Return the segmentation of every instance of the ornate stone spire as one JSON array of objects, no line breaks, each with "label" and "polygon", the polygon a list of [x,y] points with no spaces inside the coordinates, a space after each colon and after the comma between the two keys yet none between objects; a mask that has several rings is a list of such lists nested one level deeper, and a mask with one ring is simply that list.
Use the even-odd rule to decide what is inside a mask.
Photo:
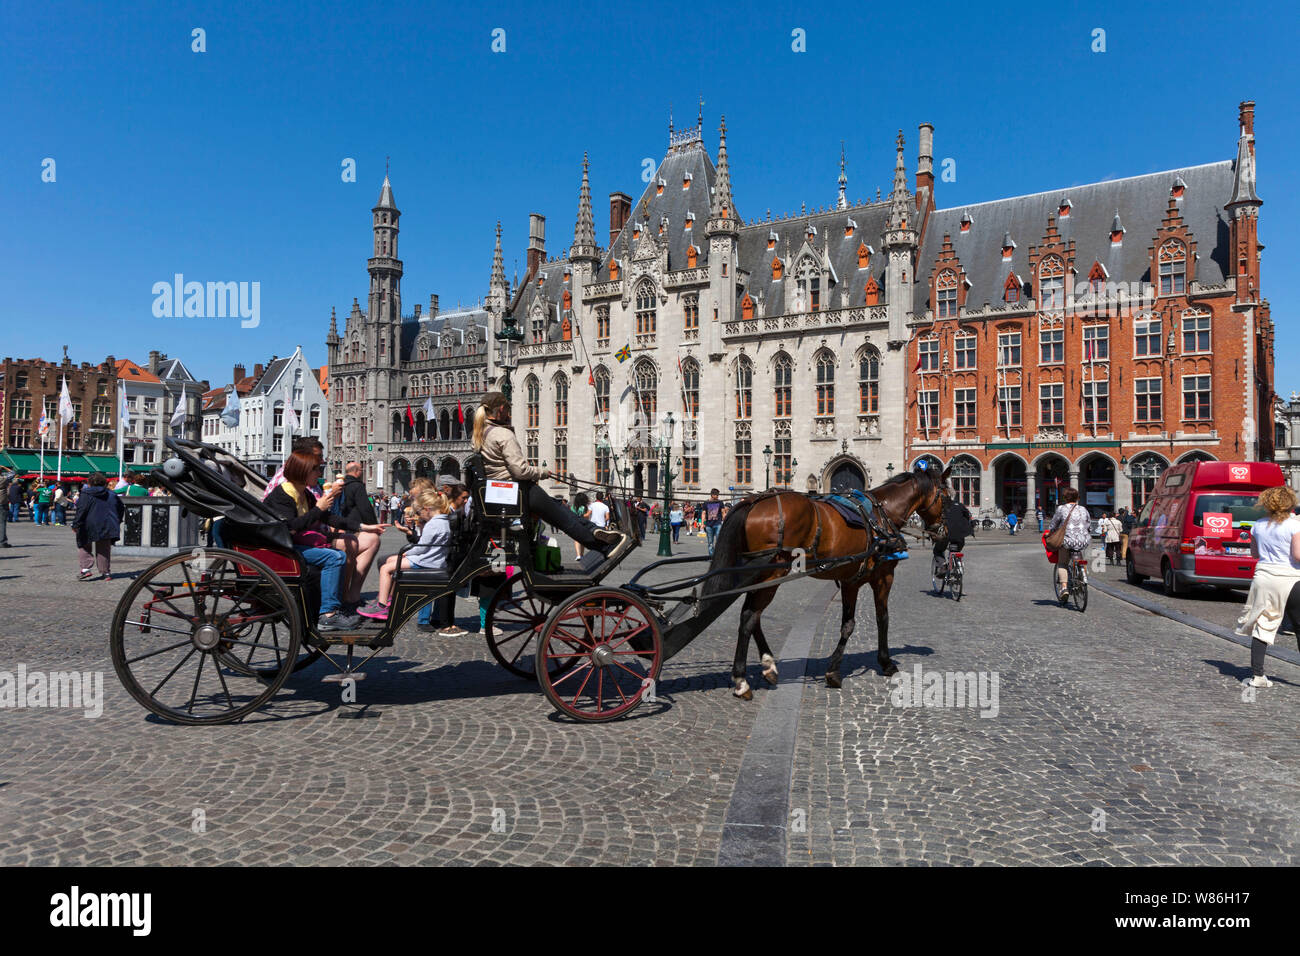
[{"label": "ornate stone spire", "polygon": [[721,117],[719,151],[710,214],[711,219],[734,218],[726,143],[725,115]]},{"label": "ornate stone spire", "polygon": [[589,162],[587,154],[584,152],[583,168],[578,215],[575,227],[574,241],[570,251],[570,259],[598,259],[599,251],[595,238],[589,179]]},{"label": "ornate stone spire", "polygon": [[837,208],[842,210],[848,207],[846,196],[847,179],[845,169],[845,156],[844,143],[842,140],[841,147],[840,171],[838,179],[838,187],[839,191],[838,196]]},{"label": "ornate stone spire", "polygon": [[376,208],[396,208],[391,184],[386,171],[385,178],[382,185],[381,194]]},{"label": "ornate stone spire", "polygon": [[891,198],[891,213],[889,226],[891,230],[907,229],[909,223],[911,202],[907,184],[907,177],[904,160],[904,138],[900,128],[896,142],[896,164],[894,182]]},{"label": "ornate stone spire", "polygon": [[499,285],[504,287],[506,283],[503,261],[503,254],[501,240],[502,228],[499,219],[496,228],[493,261],[490,285],[494,287]]},{"label": "ornate stone spire", "polygon": [[336,344],[340,341],[337,328],[336,311],[334,307],[331,307],[331,314],[329,330],[327,338],[327,344]]},{"label": "ornate stone spire", "polygon": [[1263,205],[1256,193],[1255,145],[1253,130],[1254,101],[1243,101],[1240,107],[1240,131],[1237,160],[1235,164],[1233,190],[1227,206],[1248,205],[1256,206]]}]

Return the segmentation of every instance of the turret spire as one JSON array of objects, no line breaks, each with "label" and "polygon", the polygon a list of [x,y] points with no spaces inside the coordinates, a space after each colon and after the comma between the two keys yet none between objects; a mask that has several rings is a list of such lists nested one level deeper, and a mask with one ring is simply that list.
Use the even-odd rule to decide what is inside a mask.
[{"label": "turret spire", "polygon": [[718,153],[718,161],[711,205],[710,219],[727,219],[733,216],[732,200],[726,142],[726,133],[725,114],[720,119],[720,141]]},{"label": "turret spire", "polygon": [[847,209],[847,202],[846,195],[847,179],[845,169],[845,153],[844,142],[842,139],[841,146],[840,171],[838,179],[838,184],[839,192],[837,206],[838,209]]},{"label": "turret spire", "polygon": [[396,208],[392,188],[386,168],[386,173],[381,190],[381,195],[377,204],[377,208]]},{"label": "turret spire", "polygon": [[502,228],[499,220],[496,226],[495,241],[490,286],[494,289],[498,287],[505,287],[506,283],[503,261],[503,254],[501,240]]},{"label": "turret spire", "polygon": [[890,229],[907,229],[910,200],[907,185],[907,177],[904,160],[904,137],[900,128],[896,142],[896,164],[893,191],[891,197],[891,213],[889,225]]},{"label": "turret spire", "polygon": [[578,216],[575,226],[574,242],[570,252],[570,259],[586,258],[597,258],[598,248],[596,243],[589,180],[589,159],[584,151],[583,170],[581,185]]},{"label": "turret spire", "polygon": [[1243,101],[1240,106],[1239,124],[1240,130],[1237,159],[1234,170],[1234,181],[1232,194],[1227,205],[1251,204],[1262,205],[1256,193],[1255,144],[1253,135],[1254,101]]}]

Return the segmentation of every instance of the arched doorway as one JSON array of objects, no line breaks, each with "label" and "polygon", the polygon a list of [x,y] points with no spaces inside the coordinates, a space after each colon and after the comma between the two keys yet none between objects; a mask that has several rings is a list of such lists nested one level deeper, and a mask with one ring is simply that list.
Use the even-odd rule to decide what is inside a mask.
[{"label": "arched doorway", "polygon": [[995,466],[995,503],[1002,511],[1008,513],[1012,511],[1022,515],[1027,508],[1027,470],[1025,461],[1016,455],[1006,455],[998,460]]},{"label": "arched doorway", "polygon": [[1133,512],[1139,514],[1152,494],[1159,477],[1168,466],[1161,456],[1148,452],[1136,456],[1130,464],[1130,475],[1132,484]]},{"label": "arched doorway", "polygon": [[980,466],[978,460],[966,455],[959,455],[953,459],[949,466],[951,470],[949,484],[953,489],[955,499],[971,509],[978,509],[980,505]]},{"label": "arched doorway", "polygon": [[433,478],[433,465],[431,459],[424,457],[416,459],[415,470],[415,477]]},{"label": "arched doorway", "polygon": [[459,464],[455,458],[449,456],[444,458],[439,466],[439,475],[446,475],[459,478],[461,474],[461,469]]},{"label": "arched doorway", "polygon": [[836,465],[830,474],[829,483],[829,492],[839,494],[854,490],[866,490],[865,476],[861,468],[854,462],[846,460]]},{"label": "arched doorway", "polygon": [[1108,457],[1101,455],[1095,455],[1081,462],[1080,473],[1080,489],[1081,501],[1093,517],[1114,511],[1115,503],[1115,463]]},{"label": "arched doorway", "polygon": [[408,490],[412,479],[410,464],[406,459],[399,458],[392,461],[391,478],[391,490],[398,492],[404,492]]},{"label": "arched doorway", "polygon": [[1061,455],[1049,454],[1040,459],[1036,466],[1037,507],[1041,509],[1046,517],[1052,515],[1060,502],[1063,491],[1070,486],[1069,471],[1069,462]]}]

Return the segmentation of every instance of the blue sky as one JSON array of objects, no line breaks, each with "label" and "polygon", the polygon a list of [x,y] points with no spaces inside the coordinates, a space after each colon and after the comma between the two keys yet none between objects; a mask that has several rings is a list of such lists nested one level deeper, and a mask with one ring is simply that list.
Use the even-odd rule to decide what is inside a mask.
[{"label": "blue sky", "polygon": [[[904,129],[912,172],[917,123],[935,123],[935,157],[956,159],[957,180],[937,187],[943,207],[1232,158],[1239,99],[1256,99],[1263,284],[1277,328],[1277,392],[1298,389],[1295,263],[1300,262],[1294,8],[1258,3],[1229,16],[1219,4],[1178,4],[1015,5],[738,4],[638,5],[503,3],[482,8],[434,3],[7,4],[0,16],[0,177],[0,307],[6,356],[58,358],[65,343],[77,362],[113,355],[143,362],[153,347],[182,358],[196,375],[224,385],[234,363],[253,365],[302,345],[313,364],[323,363],[329,310],[366,296],[371,214],[388,157],[402,224],[405,309],[437,292],[443,309],[486,295],[495,222],[503,220],[507,273],[523,261],[529,211],[545,213],[552,253],[571,242],[583,150],[589,151],[598,237],[607,237],[607,193],[640,193],[642,160],[664,155],[670,102],[679,126],[692,124],[702,94],[707,143],[714,152],[719,112],[727,115],[735,197],[741,215],[781,214],[834,200],[841,139],[847,150],[850,200],[890,189],[895,130]],[[154,317],[152,287],[177,273],[189,280],[260,282],[261,325],[246,330],[237,319]],[[191,30],[206,30],[206,53],[191,52]],[[342,182],[341,162],[357,162],[357,183]],[[45,158],[55,159],[56,182],[41,182]],[[1096,28],[1105,29],[1105,53],[1090,50]],[[791,50],[795,28],[806,33],[806,53]],[[505,53],[490,49],[496,28],[505,29]]]}]

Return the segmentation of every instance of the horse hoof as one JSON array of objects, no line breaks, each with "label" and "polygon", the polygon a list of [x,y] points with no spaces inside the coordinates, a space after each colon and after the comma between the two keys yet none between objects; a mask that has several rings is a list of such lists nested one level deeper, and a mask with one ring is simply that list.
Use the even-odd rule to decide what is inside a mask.
[{"label": "horse hoof", "polygon": [[749,701],[753,699],[753,692],[746,680],[741,679],[736,682],[736,685],[733,689],[733,695],[737,698]]},{"label": "horse hoof", "polygon": [[777,685],[779,675],[777,665],[774,659],[771,655],[762,655],[762,662],[763,667],[762,672],[763,676],[768,683],[773,686]]},{"label": "horse hoof", "polygon": [[842,687],[842,681],[840,675],[835,673],[826,673],[826,683],[829,688],[838,689]]},{"label": "horse hoof", "polygon": [[891,661],[884,666],[883,671],[883,676],[890,677],[898,673],[898,666]]}]

